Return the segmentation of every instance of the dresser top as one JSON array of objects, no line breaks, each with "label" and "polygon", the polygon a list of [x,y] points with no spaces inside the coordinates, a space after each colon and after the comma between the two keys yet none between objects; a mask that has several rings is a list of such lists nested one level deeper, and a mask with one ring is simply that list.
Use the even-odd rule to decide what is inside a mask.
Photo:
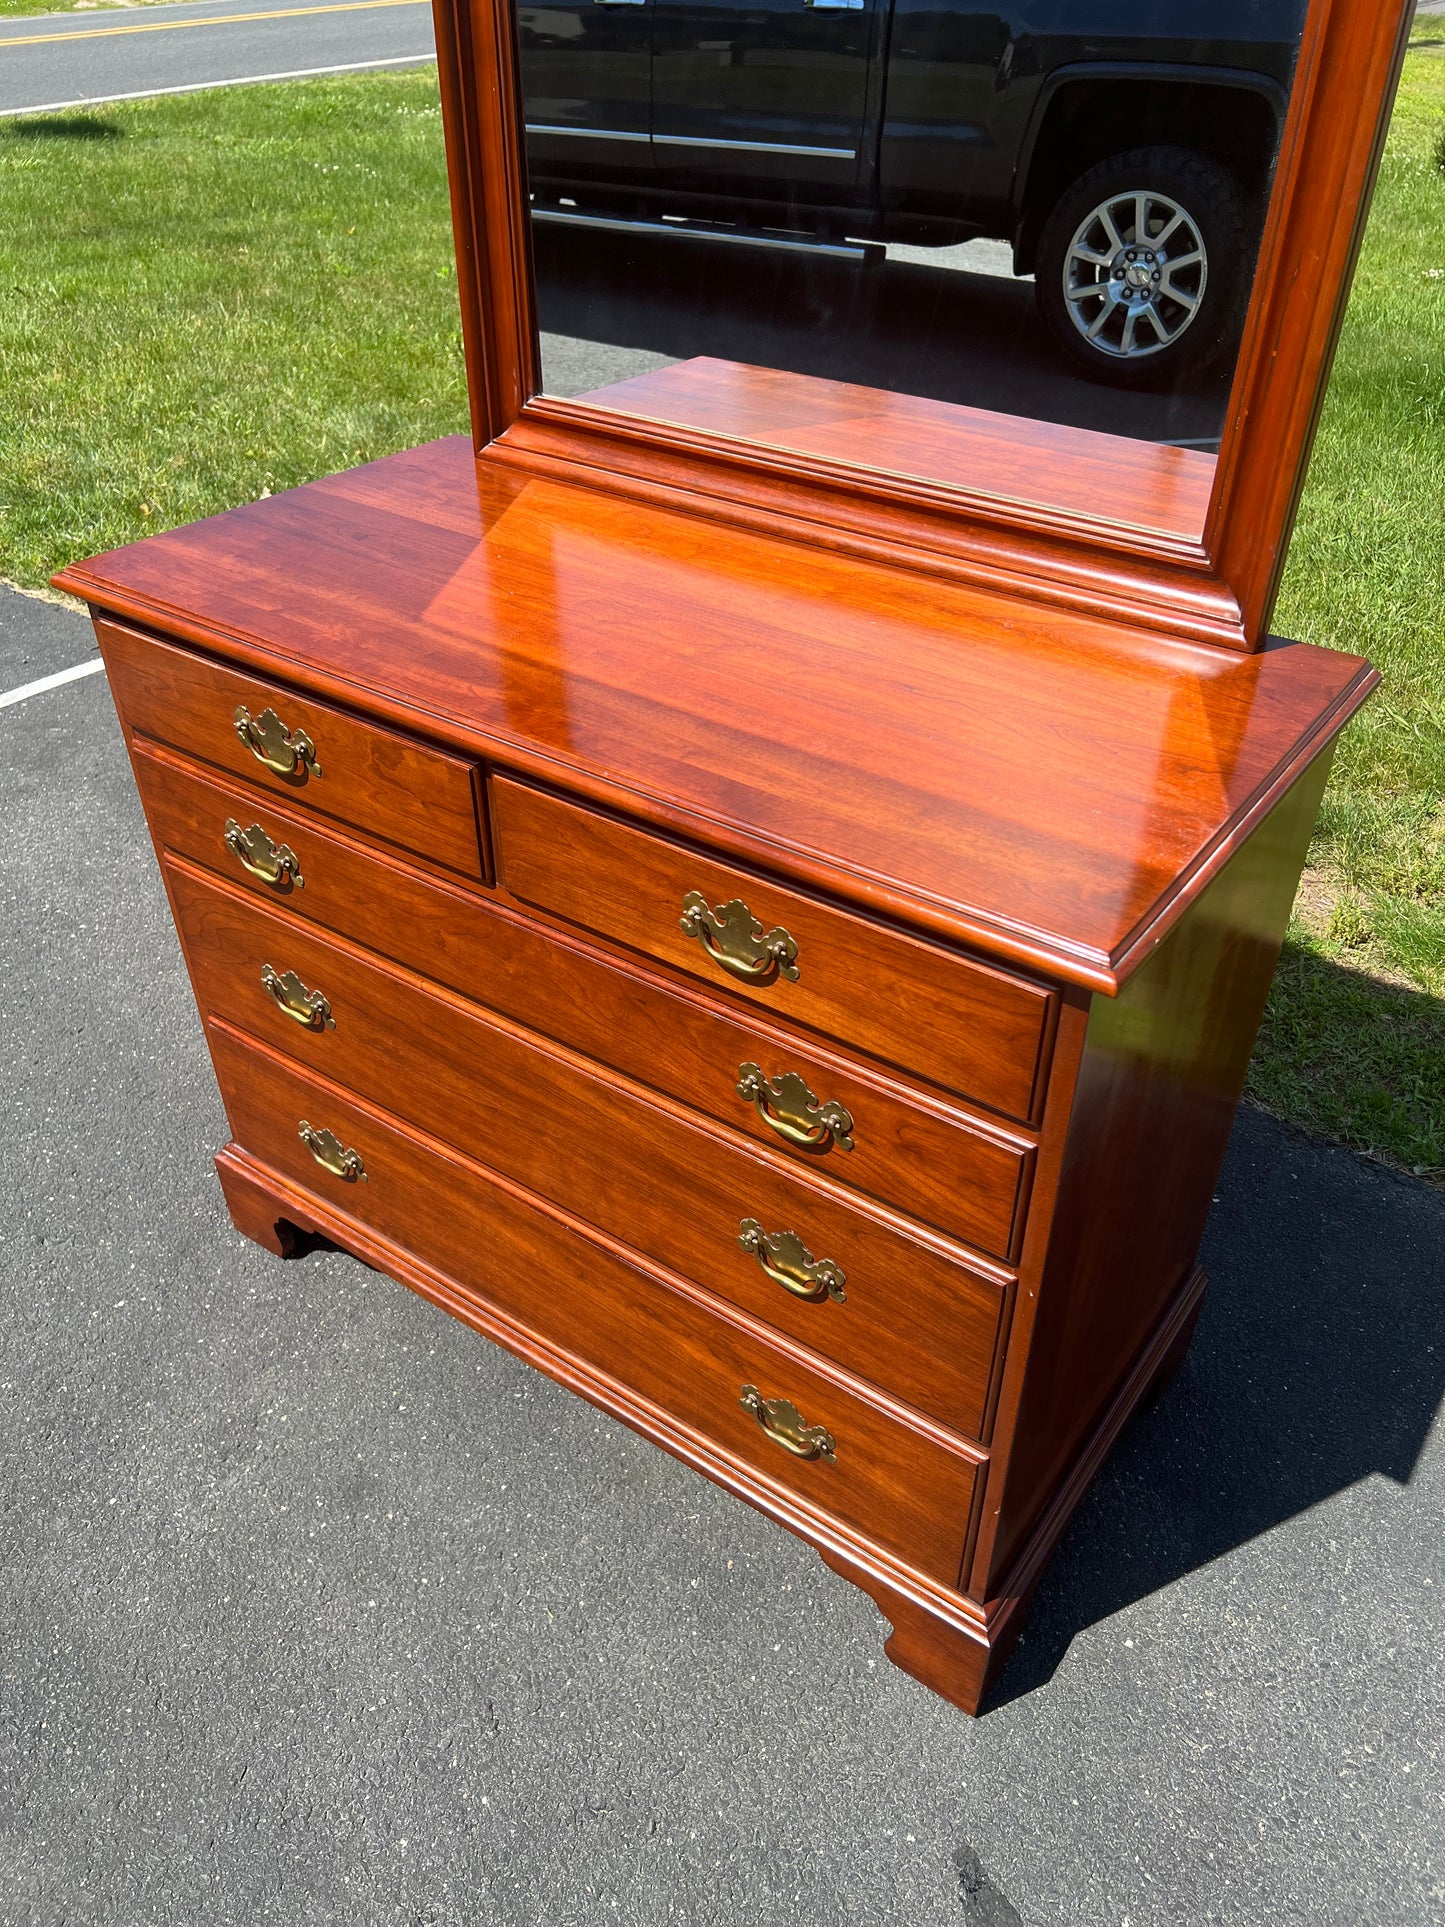
[{"label": "dresser top", "polygon": [[1378,677],[1359,657],[1281,641],[1250,657],[1171,640],[568,485],[475,465],[469,440],[443,440],[73,565],[56,583],[95,606],[129,617],[827,892],[843,901],[1090,987],[1112,991],[1143,961],[1248,833],[1363,701]]}]

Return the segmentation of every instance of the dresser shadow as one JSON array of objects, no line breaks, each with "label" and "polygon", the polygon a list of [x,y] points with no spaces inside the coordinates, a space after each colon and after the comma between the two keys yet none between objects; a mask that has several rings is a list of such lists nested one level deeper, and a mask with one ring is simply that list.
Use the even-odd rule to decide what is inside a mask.
[{"label": "dresser shadow", "polygon": [[986,1715],[1049,1681],[1078,1633],[1373,1475],[1410,1482],[1445,1390],[1445,1196],[1416,1179],[1400,1176],[1246,1107],[1238,1115],[1201,1254],[1211,1283],[1191,1353],[1161,1400],[1134,1420],[1091,1489],[1040,1582],[1023,1636],[983,1710]]}]

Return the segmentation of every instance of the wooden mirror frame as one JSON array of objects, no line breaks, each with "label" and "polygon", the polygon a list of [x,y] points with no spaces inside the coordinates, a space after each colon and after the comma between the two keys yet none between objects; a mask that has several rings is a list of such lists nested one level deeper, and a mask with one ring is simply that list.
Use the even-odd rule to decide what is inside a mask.
[{"label": "wooden mirror frame", "polygon": [[1251,297],[1201,540],[1194,541],[1105,523],[1067,511],[842,465],[542,394],[515,14],[512,0],[433,0],[471,416],[478,460],[594,486],[848,552],[862,554],[1240,651],[1262,647],[1280,578],[1410,30],[1415,0],[1310,0]]}]

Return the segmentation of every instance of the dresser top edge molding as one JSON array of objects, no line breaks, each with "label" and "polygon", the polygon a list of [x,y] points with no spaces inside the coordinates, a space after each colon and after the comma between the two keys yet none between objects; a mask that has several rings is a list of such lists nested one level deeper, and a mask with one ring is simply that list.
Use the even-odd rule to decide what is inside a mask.
[{"label": "dresser top edge molding", "polygon": [[1087,990],[1115,994],[1370,693],[1379,675],[1358,656],[1283,640],[1243,657],[847,558],[557,482],[479,470],[464,437],[450,437],[71,565],[55,585],[93,606],[680,838],[811,888],[845,906]]}]

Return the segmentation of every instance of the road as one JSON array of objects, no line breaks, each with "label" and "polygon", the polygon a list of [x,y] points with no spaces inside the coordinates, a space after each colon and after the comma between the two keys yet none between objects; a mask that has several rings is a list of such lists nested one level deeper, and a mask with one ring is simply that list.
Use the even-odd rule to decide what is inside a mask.
[{"label": "road", "polygon": [[280,1264],[232,1231],[209,1162],[227,1131],[114,715],[101,676],[3,697],[95,657],[83,617],[0,590],[0,1036],[0,1626],[0,1922],[243,1923],[788,1924],[795,1927],[1259,1927],[1262,1922],[1424,1927],[1441,1919],[1445,1580],[1440,1548],[1445,1196],[1246,1111],[1237,1126],[1203,1251],[1212,1286],[1184,1372],[1118,1446],[1041,1584],[1028,1630],[987,1715],[973,1725],[885,1663],[878,1614],[799,1542],[402,1288],[335,1252]]},{"label": "road", "polygon": [[267,4],[265,0],[187,0],[182,4],[61,13],[0,20],[0,116],[70,109],[84,104],[203,89],[212,86],[416,64],[435,57],[430,0],[329,0],[324,4]]}]

